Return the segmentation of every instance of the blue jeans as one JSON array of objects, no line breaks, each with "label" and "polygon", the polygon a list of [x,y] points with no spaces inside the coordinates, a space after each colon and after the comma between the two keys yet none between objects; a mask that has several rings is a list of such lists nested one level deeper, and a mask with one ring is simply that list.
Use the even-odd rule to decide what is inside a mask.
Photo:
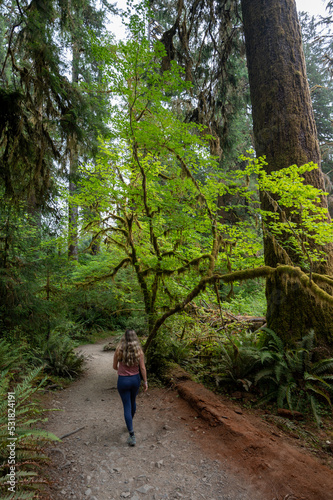
[{"label": "blue jeans", "polygon": [[129,432],[133,432],[133,423],[132,421],[136,411],[136,397],[139,391],[141,381],[139,373],[138,375],[126,376],[118,376],[117,388],[123,404],[124,410],[124,416],[127,428]]}]

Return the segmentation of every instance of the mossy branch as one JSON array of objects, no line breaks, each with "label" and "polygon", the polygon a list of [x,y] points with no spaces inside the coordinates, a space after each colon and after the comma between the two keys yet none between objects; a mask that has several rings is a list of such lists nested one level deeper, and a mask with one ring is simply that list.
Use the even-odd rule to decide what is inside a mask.
[{"label": "mossy branch", "polygon": [[333,277],[327,276],[328,275],[323,275],[316,273],[312,273],[312,278],[316,283],[316,281],[318,282],[325,283],[333,287]]},{"label": "mossy branch", "polygon": [[[181,311],[195,298],[205,289],[208,283],[215,283],[220,280],[226,283],[231,283],[237,281],[243,281],[258,278],[266,278],[274,275],[274,273],[281,274],[285,274],[297,278],[304,288],[310,289],[313,294],[321,300],[329,303],[333,305],[333,296],[323,290],[306,274],[300,268],[286,265],[280,265],[276,268],[268,266],[264,266],[252,269],[241,270],[225,274],[221,274],[215,273],[211,275],[207,275],[201,279],[199,283],[190,291],[184,300],[168,310],[155,322],[145,345],[145,351],[147,351],[152,341],[155,337],[159,329],[169,317]],[[333,278],[316,274],[313,278],[319,281],[321,278],[326,283],[333,284]]]},{"label": "mossy branch", "polygon": [[[333,305],[333,296],[326,292],[317,285],[313,280],[313,275],[308,276],[306,273],[304,273],[299,267],[285,266],[282,265],[277,267],[276,272],[279,274],[285,273],[297,278],[298,278],[303,287],[310,289],[313,294],[322,301],[327,302]],[[333,281],[333,278],[330,280]]]}]

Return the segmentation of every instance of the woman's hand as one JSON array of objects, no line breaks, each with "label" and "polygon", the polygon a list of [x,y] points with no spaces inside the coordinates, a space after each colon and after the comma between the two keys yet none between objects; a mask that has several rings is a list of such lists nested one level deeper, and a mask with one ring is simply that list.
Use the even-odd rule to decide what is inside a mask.
[{"label": "woman's hand", "polygon": [[118,354],[117,349],[114,354],[113,361],[113,368],[116,370],[118,370]]},{"label": "woman's hand", "polygon": [[144,391],[145,393],[148,389],[147,374],[147,373],[145,365],[144,356],[143,352],[140,356],[139,364],[140,366],[140,370],[144,385]]}]

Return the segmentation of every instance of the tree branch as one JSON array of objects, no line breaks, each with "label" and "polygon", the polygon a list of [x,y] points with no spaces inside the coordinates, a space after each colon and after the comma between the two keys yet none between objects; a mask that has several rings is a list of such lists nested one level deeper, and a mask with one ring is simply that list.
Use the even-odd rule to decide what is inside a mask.
[{"label": "tree branch", "polygon": [[[300,283],[306,288],[310,289],[312,293],[321,300],[333,304],[333,296],[329,294],[316,285],[312,279],[298,267],[284,265],[280,265],[276,268],[268,266],[263,266],[258,268],[242,270],[229,273],[223,275],[215,273],[215,274],[202,278],[198,284],[190,291],[183,301],[178,303],[172,308],[167,311],[155,322],[144,348],[145,352],[147,351],[158,330],[169,317],[181,311],[196,297],[204,290],[208,283],[213,283],[220,280],[226,283],[230,283],[236,281],[241,281],[258,278],[267,278],[275,273],[280,274],[285,274],[299,279]],[[329,284],[333,284],[333,277],[323,276],[315,274],[315,278],[318,280],[323,277],[323,281]]]}]

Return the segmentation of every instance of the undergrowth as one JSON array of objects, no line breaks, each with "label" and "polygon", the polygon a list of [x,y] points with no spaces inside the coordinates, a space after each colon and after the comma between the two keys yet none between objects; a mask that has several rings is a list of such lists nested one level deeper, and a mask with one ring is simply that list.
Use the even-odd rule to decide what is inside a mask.
[{"label": "undergrowth", "polygon": [[176,362],[195,375],[198,380],[214,390],[231,394],[237,391],[244,395],[244,399],[255,400],[257,405],[272,405],[276,408],[285,408],[291,411],[298,411],[313,418],[318,427],[322,422],[322,416],[332,415],[333,375],[333,358],[318,360],[316,354],[315,336],[313,331],[307,333],[294,349],[287,348],[276,334],[267,328],[263,328],[254,333],[248,330],[243,323],[237,322],[217,328],[205,324],[193,325],[185,332],[184,321],[175,328],[164,329],[153,344],[149,357],[150,364],[149,368],[158,374],[169,361]]},{"label": "undergrowth", "polygon": [[[27,375],[19,382],[13,381],[13,376],[8,370],[1,373],[0,392],[0,495],[2,500],[17,498],[34,498],[36,493],[46,483],[41,471],[41,467],[47,459],[43,452],[43,447],[47,442],[59,439],[51,433],[42,430],[36,429],[35,425],[45,420],[44,415],[45,411],[37,403],[33,398],[46,381],[46,377],[42,377],[42,367],[37,367]],[[15,415],[15,420],[10,419]]]}]

